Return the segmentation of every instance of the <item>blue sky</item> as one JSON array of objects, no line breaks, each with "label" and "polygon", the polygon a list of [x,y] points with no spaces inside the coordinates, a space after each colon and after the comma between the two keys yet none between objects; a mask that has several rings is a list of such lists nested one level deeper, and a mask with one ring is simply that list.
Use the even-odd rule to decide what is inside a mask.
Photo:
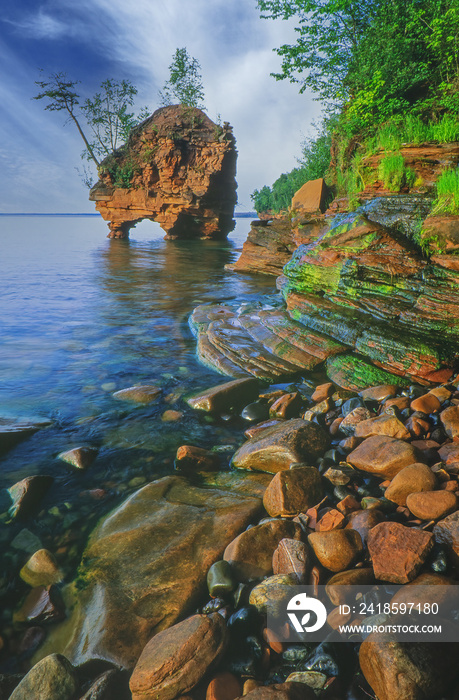
[{"label": "blue sky", "polygon": [[175,49],[184,46],[201,64],[208,114],[214,120],[218,114],[233,125],[238,147],[239,210],[251,210],[250,191],[272,182],[281,173],[294,168],[302,139],[312,133],[310,124],[320,116],[320,106],[307,95],[298,95],[298,86],[270,77],[270,72],[278,70],[280,60],[272,49],[294,38],[293,26],[285,22],[260,19],[255,0],[137,0],[132,4],[122,0],[4,0],[0,22],[0,59],[3,70],[0,86],[0,212],[89,212],[94,209],[74,167],[82,166],[80,155],[83,145],[77,132],[70,124],[65,126],[65,114],[44,111],[42,102],[33,100],[40,67],[46,74],[64,70],[72,79],[81,80],[81,96],[91,95],[105,78],[129,79],[139,88],[138,107],[148,105],[153,112],[159,105],[157,93],[168,77],[168,67]]}]

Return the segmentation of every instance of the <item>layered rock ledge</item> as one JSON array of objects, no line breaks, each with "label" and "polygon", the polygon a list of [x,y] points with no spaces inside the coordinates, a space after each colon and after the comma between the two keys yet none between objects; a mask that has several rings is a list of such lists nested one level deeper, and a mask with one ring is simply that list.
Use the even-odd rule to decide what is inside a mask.
[{"label": "layered rock ledge", "polygon": [[223,238],[235,227],[233,218],[237,184],[235,179],[237,152],[231,126],[226,122],[221,126],[214,123],[201,110],[175,105],[160,109],[132,131],[127,143],[101,163],[99,180],[90,191],[90,200],[96,202],[96,209],[108,223],[110,238],[126,238],[132,227],[141,220],[148,219],[159,223],[169,238]]}]

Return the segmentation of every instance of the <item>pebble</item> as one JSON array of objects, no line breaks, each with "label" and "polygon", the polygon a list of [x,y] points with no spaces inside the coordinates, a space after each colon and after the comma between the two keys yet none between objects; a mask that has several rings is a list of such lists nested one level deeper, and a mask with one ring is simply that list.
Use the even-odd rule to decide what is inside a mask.
[{"label": "pebble", "polygon": [[241,696],[241,684],[238,678],[229,672],[222,672],[215,676],[208,685],[206,693],[206,700],[234,700]]},{"label": "pebble", "polygon": [[319,403],[331,397],[334,391],[334,387],[335,385],[331,382],[329,382],[316,386],[312,395],[311,398],[314,403]]},{"label": "pebble", "polygon": [[351,528],[357,531],[360,535],[363,542],[367,543],[368,535],[372,528],[376,525],[385,520],[383,513],[376,509],[366,509],[351,513],[348,519],[348,523],[345,528]]},{"label": "pebble", "polygon": [[445,546],[451,558],[457,567],[459,566],[459,511],[456,511],[437,522],[433,529],[433,532],[436,542]]},{"label": "pebble", "polygon": [[357,561],[363,552],[363,547],[362,540],[358,532],[352,529],[346,529],[342,530],[335,530],[328,532],[317,532],[313,533],[308,536],[308,541],[320,563],[328,570],[334,572],[342,571],[348,568]]},{"label": "pebble", "polygon": [[164,422],[174,422],[180,420],[183,416],[183,412],[171,409],[168,409],[162,414],[161,419]]},{"label": "pebble", "polygon": [[210,568],[207,575],[207,583],[209,592],[212,597],[216,597],[228,595],[230,593],[236,588],[232,567],[227,561],[222,560],[214,563]]},{"label": "pebble", "polygon": [[441,404],[440,400],[433,394],[429,392],[413,400],[410,404],[410,408],[414,411],[418,411],[427,414],[433,413],[439,411]]},{"label": "pebble", "polygon": [[290,587],[298,585],[298,579],[295,573],[289,574],[279,574],[268,577],[254,587],[250,593],[249,604],[255,607],[261,613],[266,613],[269,609],[268,605],[275,607],[277,603],[281,602],[289,595],[288,590]]},{"label": "pebble", "polygon": [[383,581],[398,584],[405,584],[415,579],[433,547],[434,541],[432,533],[413,528],[406,527],[396,522],[382,522],[371,529],[368,538],[368,548],[372,561],[375,577]]},{"label": "pebble", "polygon": [[317,503],[322,499],[323,493],[321,477],[317,469],[311,466],[303,466],[292,469],[278,472],[267,487],[263,499],[263,504],[267,513],[273,517],[298,515]]},{"label": "pebble", "polygon": [[446,433],[448,437],[454,440],[455,438],[459,437],[459,406],[450,406],[440,413],[440,418],[443,426]]},{"label": "pebble", "polygon": [[149,404],[157,400],[161,394],[161,390],[158,386],[152,385],[137,385],[117,391],[113,394],[113,398],[120,400],[141,404]]},{"label": "pebble", "polygon": [[47,549],[39,549],[32,555],[20,571],[20,578],[32,587],[43,586],[47,586],[59,583],[63,580],[63,575],[59,568],[53,555]]},{"label": "pebble", "polygon": [[188,397],[186,401],[191,408],[202,411],[218,413],[247,405],[249,402],[254,401],[258,398],[259,388],[259,380],[252,378],[238,379],[215,386]]},{"label": "pebble", "polygon": [[412,493],[407,496],[406,505],[414,516],[423,520],[437,520],[443,518],[450,513],[457,509],[457,499],[455,494],[447,490],[441,490],[439,491],[427,491],[419,493]]},{"label": "pebble", "polygon": [[403,468],[391,481],[385,492],[385,497],[398,505],[405,506],[407,497],[411,493],[426,491],[432,491],[438,483],[434,473],[426,464],[420,463],[415,463]]},{"label": "pebble", "polygon": [[302,402],[301,395],[297,392],[291,392],[293,393],[285,394],[277,399],[271,406],[269,410],[269,417],[277,419],[287,419],[296,417],[301,406]]},{"label": "pebble", "polygon": [[32,589],[26,597],[20,609],[15,614],[13,619],[17,622],[26,622],[39,624],[56,622],[65,618],[65,609],[59,592],[53,587],[47,587],[41,586]]},{"label": "pebble", "polygon": [[365,586],[373,584],[375,579],[373,569],[371,568],[358,568],[343,571],[335,574],[328,580],[325,589],[330,601],[336,606],[346,603],[349,598],[355,598],[355,590],[352,589],[357,586]]},{"label": "pebble", "polygon": [[[340,425],[340,431],[346,435],[351,436],[355,434],[357,426],[362,422],[371,418],[372,416],[371,412],[364,406],[358,406],[346,414]],[[343,415],[344,413],[344,405],[343,407]]]},{"label": "pebble", "polygon": [[186,471],[190,470],[197,471],[212,471],[218,469],[219,463],[218,455],[207,450],[199,447],[187,445],[183,445],[178,448],[175,459],[175,468],[181,471]]},{"label": "pebble", "polygon": [[98,454],[98,449],[91,446],[80,446],[60,453],[57,458],[71,465],[78,469],[84,470],[91,466]]}]

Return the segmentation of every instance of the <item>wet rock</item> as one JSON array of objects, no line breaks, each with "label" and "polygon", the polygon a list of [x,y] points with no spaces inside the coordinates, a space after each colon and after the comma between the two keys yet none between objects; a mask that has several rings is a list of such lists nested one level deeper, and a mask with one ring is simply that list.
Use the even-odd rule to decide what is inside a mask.
[{"label": "wet rock", "polygon": [[346,435],[351,436],[355,434],[357,426],[361,423],[366,421],[371,418],[371,412],[364,406],[358,406],[346,414],[343,420],[340,424],[340,431]]},{"label": "wet rock", "polygon": [[141,404],[148,404],[157,400],[161,394],[161,390],[159,387],[152,385],[138,385],[117,391],[112,395],[116,399]]},{"label": "wet rock", "polygon": [[323,401],[332,396],[334,389],[334,385],[331,381],[323,384],[316,386],[311,398],[312,402],[319,403]]},{"label": "wet rock", "polygon": [[379,700],[421,700],[442,696],[457,675],[457,665],[454,660],[457,653],[457,644],[411,642],[410,644],[398,642],[395,635],[371,633],[361,645],[359,655],[360,666],[366,679],[377,696]]},{"label": "wet rock", "polygon": [[380,580],[398,584],[405,584],[415,579],[433,547],[434,541],[432,533],[413,528],[409,528],[395,522],[386,522],[376,525],[370,532],[368,538],[368,549],[372,560],[375,577]]},{"label": "wet rock", "polygon": [[387,385],[382,385],[370,387],[363,390],[359,393],[360,397],[365,400],[374,400],[380,402],[386,401],[386,400],[396,396],[399,387],[394,384],[385,384]]},{"label": "wet rock", "polygon": [[289,587],[298,585],[298,578],[294,572],[289,574],[279,574],[268,577],[254,587],[250,594],[249,601],[250,605],[254,606],[260,613],[267,613],[268,605],[275,606],[277,602],[284,600],[288,593]]},{"label": "wet rock", "polygon": [[13,503],[9,510],[10,516],[16,518],[23,518],[28,516],[38,505],[54,481],[52,477],[48,476],[37,475],[25,478],[12,486],[7,490],[10,497]]},{"label": "wet rock", "polygon": [[444,517],[453,511],[457,509],[457,499],[455,494],[446,490],[438,491],[427,491],[419,493],[413,493],[408,495],[406,501],[406,505],[414,516],[423,520],[437,520]]},{"label": "wet rock", "polygon": [[[156,633],[170,626],[196,608],[205,589],[207,573],[212,564],[220,559],[226,546],[261,512],[260,485],[248,483],[237,474],[218,475],[214,478],[222,486],[193,486],[183,477],[169,476],[144,486],[100,522],[90,537],[76,581],[65,589],[67,607],[71,612],[70,618],[51,632],[39,654],[61,649],[76,664],[95,657],[105,659],[125,668],[132,668],[148,640]],[[261,475],[250,475],[258,480]]]},{"label": "wet rock", "polygon": [[236,588],[236,583],[234,579],[232,567],[227,561],[221,560],[213,564],[209,570],[207,576],[207,582],[209,593],[213,598],[227,595],[230,593]]},{"label": "wet rock", "polygon": [[343,571],[335,574],[329,579],[326,585],[326,592],[333,605],[339,605],[348,601],[348,598],[353,596],[353,587],[358,586],[367,586],[373,584],[375,579],[373,569],[371,568],[358,568]]},{"label": "wet rock", "polygon": [[357,561],[363,552],[363,547],[362,540],[358,532],[352,529],[346,529],[342,530],[335,530],[327,532],[317,532],[313,533],[308,536],[308,541],[320,563],[328,570],[334,572],[342,571],[348,568]]},{"label": "wet rock", "polygon": [[63,656],[59,654],[52,654],[44,658],[33,667],[15,689],[10,697],[10,700],[31,700],[36,698],[42,700],[73,700],[78,688],[76,672],[67,659]]},{"label": "wet rock", "polygon": [[444,428],[447,435],[452,439],[459,437],[459,406],[450,406],[440,413],[440,418]]},{"label": "wet rock", "polygon": [[385,492],[385,497],[401,506],[405,506],[407,497],[409,494],[413,493],[433,490],[437,484],[437,480],[433,472],[426,464],[420,463],[416,463],[407,466],[400,470],[392,480]]},{"label": "wet rock", "polygon": [[282,520],[273,520],[255,526],[241,533],[226,547],[223,558],[230,563],[240,581],[244,582],[256,579],[268,575],[272,572],[272,561],[274,552],[282,539],[286,538],[290,539],[301,540],[302,530],[299,524],[290,521]]},{"label": "wet rock", "polygon": [[28,622],[38,624],[51,623],[61,621],[65,616],[65,608],[59,591],[54,587],[45,587],[41,586],[32,589],[27,596],[20,609],[15,613],[14,618],[16,622]]},{"label": "wet rock", "polygon": [[256,425],[250,427],[244,431],[244,436],[249,439],[250,439],[260,434],[260,433],[268,428],[271,428],[280,424],[282,421],[271,419],[273,420],[264,421]]},{"label": "wet rock", "polygon": [[194,688],[209,669],[216,665],[225,651],[228,635],[225,622],[219,614],[215,613],[209,616],[195,615],[159,633],[145,646],[135,667],[130,680],[130,688],[133,700],[152,700],[159,697],[163,700],[172,700]]},{"label": "wet rock", "polygon": [[263,504],[268,514],[273,517],[297,515],[319,502],[323,496],[323,492],[320,475],[316,467],[303,466],[278,472],[272,480],[265,492],[263,500]]},{"label": "wet rock", "polygon": [[299,419],[291,419],[264,431],[242,445],[232,458],[232,466],[242,469],[257,470],[273,473],[289,468],[293,464],[310,460],[313,461],[325,451],[329,444],[329,439],[326,433],[319,425]]},{"label": "wet rock", "polygon": [[420,453],[409,444],[400,440],[384,436],[373,436],[366,439],[354,450],[349,454],[347,458],[350,463],[357,468],[371,473],[378,476],[391,479],[406,466],[420,461]]},{"label": "wet rock", "polygon": [[184,445],[178,448],[175,459],[175,468],[181,471],[213,471],[219,467],[219,460],[218,455],[207,450],[194,446]]},{"label": "wet rock", "polygon": [[126,700],[130,697],[126,682],[121,673],[116,669],[112,669],[104,672],[92,683],[90,687],[80,700]]},{"label": "wet rock", "polygon": [[429,392],[411,401],[410,406],[413,411],[418,411],[427,414],[433,413],[439,411],[441,404],[440,400],[433,394]]},{"label": "wet rock", "polygon": [[382,415],[358,423],[355,430],[355,436],[361,438],[366,438],[377,435],[382,435],[403,440],[408,440],[410,437],[410,433],[401,421],[393,415],[382,414]]},{"label": "wet rock", "polygon": [[241,417],[246,420],[256,422],[265,421],[269,416],[269,408],[266,402],[259,401],[255,401],[245,406],[241,413]]},{"label": "wet rock", "polygon": [[[395,376],[371,364],[352,354],[341,354],[328,358],[326,365],[328,377],[341,388],[352,391],[361,391],[372,386],[397,382],[401,386],[406,385],[406,380]],[[292,305],[297,306],[299,299],[292,294],[287,301],[288,306]],[[318,316],[321,310],[319,304],[314,310],[314,316],[318,311]],[[354,329],[359,332],[354,322],[354,328],[348,329],[354,336]],[[347,332],[340,337],[347,340]],[[344,323],[341,328],[345,327]],[[325,323],[323,329],[325,331]]]},{"label": "wet rock", "polygon": [[11,543],[12,548],[32,554],[33,553],[42,547],[41,541],[36,535],[26,528],[23,528],[14,538]]},{"label": "wet rock", "polygon": [[[46,632],[44,628],[40,626],[32,626],[25,631],[18,645],[17,652],[20,655],[24,654],[26,657],[30,657],[42,643],[46,636]],[[0,700],[2,700],[2,696],[0,691]]]},{"label": "wet rock", "polygon": [[215,386],[204,391],[187,398],[186,401],[191,408],[208,412],[213,412],[217,413],[229,411],[238,407],[240,408],[258,397],[259,383],[257,379],[251,378],[242,378]]},{"label": "wet rock", "polygon": [[[304,683],[292,682],[261,686],[252,690],[243,696],[245,700],[316,700],[316,696],[313,690],[307,687]],[[237,699],[242,700],[242,698]]]},{"label": "wet rock", "polygon": [[437,543],[445,545],[449,555],[456,567],[459,566],[459,511],[456,511],[440,521],[434,526],[433,531],[434,536]]},{"label": "wet rock", "polygon": [[277,399],[271,406],[269,410],[269,414],[271,418],[286,419],[292,418],[298,415],[302,402],[301,395],[297,392],[293,392],[288,394],[285,394]]},{"label": "wet rock", "polygon": [[52,553],[45,549],[40,549],[33,554],[20,571],[20,577],[28,584],[33,587],[42,586],[48,586],[59,583],[63,580],[63,575]]},{"label": "wet rock", "polygon": [[183,412],[171,409],[167,409],[169,410],[164,411],[162,415],[161,416],[161,421],[166,422],[175,422],[180,420],[183,416]]},{"label": "wet rock", "polygon": [[274,575],[279,574],[295,574],[300,584],[306,584],[312,565],[311,549],[304,543],[297,540],[285,538],[281,540],[273,555],[273,562],[272,566]]},{"label": "wet rock", "polygon": [[228,672],[222,672],[215,676],[209,684],[206,693],[206,700],[234,700],[241,695],[241,683],[234,675]]},{"label": "wet rock", "polygon": [[51,425],[51,421],[44,421],[30,422],[17,420],[6,418],[0,418],[0,454],[2,454],[40,430]]},{"label": "wet rock", "polygon": [[438,451],[440,457],[446,464],[459,463],[459,442],[454,442],[442,445]]},{"label": "wet rock", "polygon": [[64,452],[63,452],[58,455],[58,459],[65,462],[78,469],[84,470],[90,467],[96,458],[98,453],[98,449],[90,446],[80,446]]}]

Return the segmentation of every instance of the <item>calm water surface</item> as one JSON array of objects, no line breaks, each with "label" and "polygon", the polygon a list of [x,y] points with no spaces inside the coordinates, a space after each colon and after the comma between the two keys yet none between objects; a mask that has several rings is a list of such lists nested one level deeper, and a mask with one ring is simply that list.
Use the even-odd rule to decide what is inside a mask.
[{"label": "calm water surface", "polygon": [[[222,380],[221,376],[201,366],[195,358],[195,342],[186,323],[189,313],[199,303],[254,295],[274,291],[273,278],[243,276],[223,271],[224,265],[235,259],[249,229],[249,219],[238,219],[236,229],[227,242],[190,242],[164,241],[160,227],[146,221],[133,230],[129,241],[107,240],[105,223],[97,217],[0,217],[0,270],[2,287],[0,313],[0,416],[51,418],[52,427],[42,430],[0,459],[0,489],[32,474],[50,474],[56,479],[33,524],[26,523],[47,545],[54,536],[54,547],[64,531],[83,531],[87,524],[141,483],[171,471],[174,453],[178,445],[188,442],[205,446],[220,444],[234,445],[240,438],[240,432],[226,424],[213,425],[187,408],[181,396]],[[111,393],[139,382],[162,386],[162,399],[146,408],[114,400]],[[101,448],[97,460],[86,473],[77,473],[56,458],[58,452],[86,442]],[[7,524],[6,502],[0,499],[0,542],[9,543],[21,524]],[[168,408],[184,411],[184,418],[176,423],[164,423],[160,417]],[[101,504],[87,491],[97,488],[106,491]]]}]

